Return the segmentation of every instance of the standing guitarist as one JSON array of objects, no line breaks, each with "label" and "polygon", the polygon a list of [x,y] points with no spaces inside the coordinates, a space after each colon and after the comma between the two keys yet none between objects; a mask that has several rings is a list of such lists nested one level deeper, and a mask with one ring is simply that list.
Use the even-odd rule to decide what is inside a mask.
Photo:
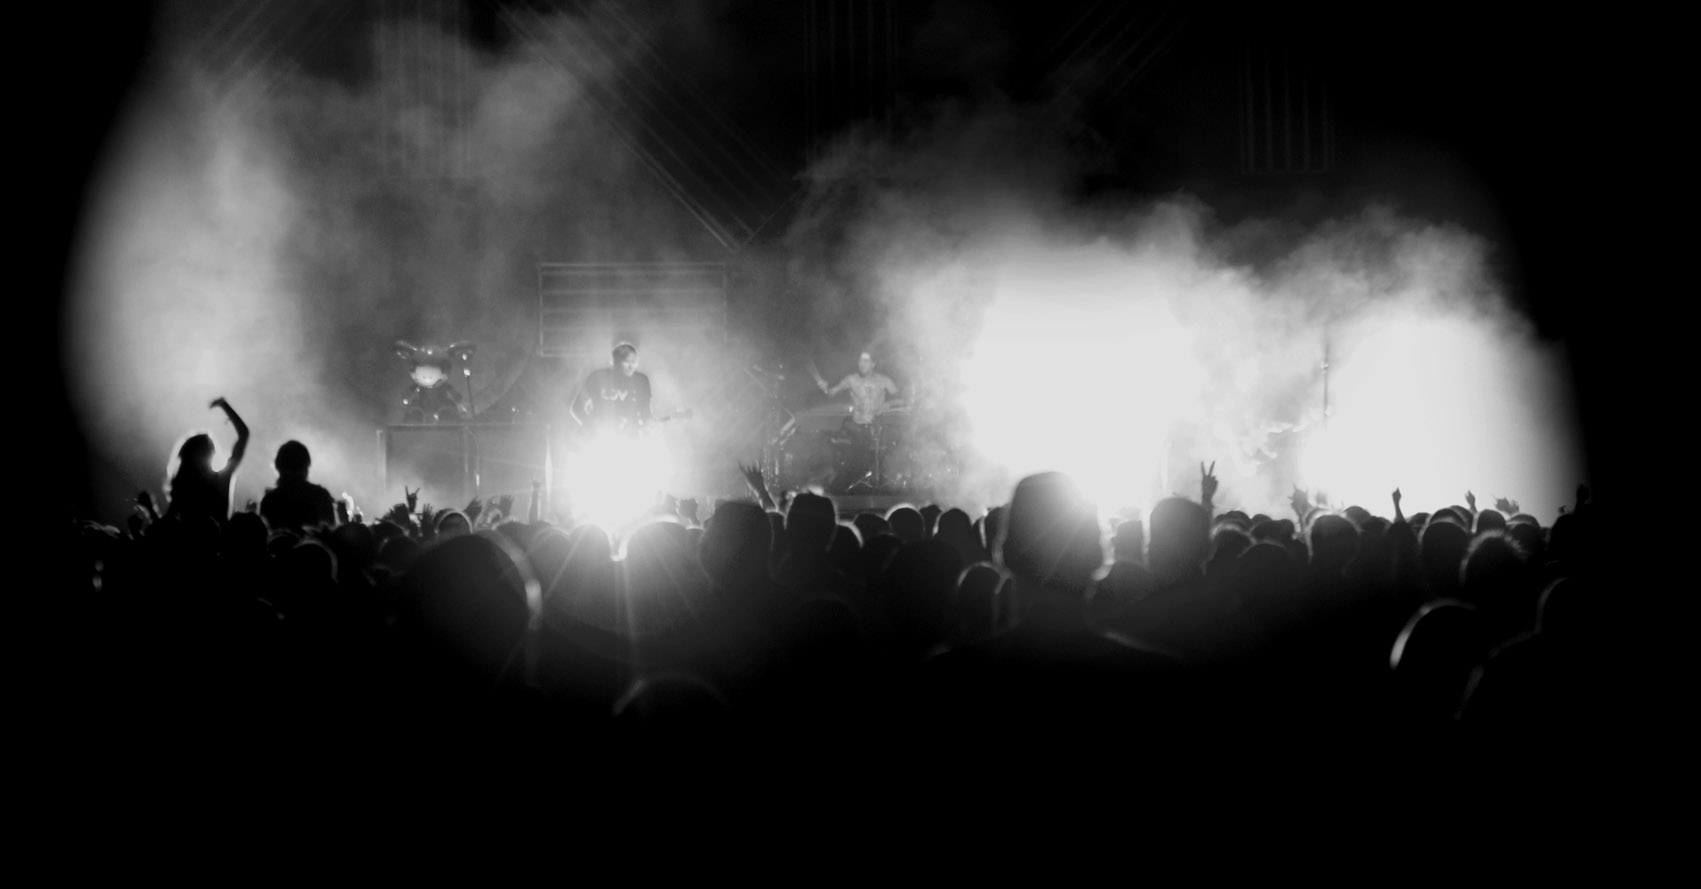
[{"label": "standing guitarist", "polygon": [[611,366],[593,372],[577,390],[569,406],[569,411],[574,420],[582,426],[592,426],[600,430],[635,431],[656,420],[651,411],[651,384],[648,376],[637,371],[638,360],[636,347],[628,343],[621,343],[613,349]]},{"label": "standing guitarist", "polygon": [[667,445],[660,438],[646,434],[657,425],[676,418],[690,417],[690,410],[658,417],[651,411],[651,385],[648,375],[637,371],[637,347],[625,342],[613,348],[611,366],[592,372],[573,395],[568,411],[584,432],[565,460],[567,495],[574,512],[595,520],[620,523],[637,515],[641,509],[658,501],[668,472]]}]

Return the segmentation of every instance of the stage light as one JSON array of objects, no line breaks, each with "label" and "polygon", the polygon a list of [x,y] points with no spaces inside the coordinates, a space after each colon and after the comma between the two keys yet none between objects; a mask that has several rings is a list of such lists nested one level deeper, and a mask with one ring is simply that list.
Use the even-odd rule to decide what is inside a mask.
[{"label": "stage light", "polygon": [[578,450],[566,458],[565,483],[573,514],[579,520],[593,523],[618,532],[644,515],[655,504],[661,486],[670,473],[671,460],[663,441],[654,435],[633,436],[611,432],[592,434]]},{"label": "stage light", "polygon": [[1108,264],[1060,270],[1049,262],[1036,262],[1032,268],[1008,268],[1000,277],[997,303],[989,309],[965,370],[964,404],[972,426],[976,448],[984,458],[1019,475],[1046,470],[1061,470],[1076,479],[1090,498],[1105,508],[1150,507],[1162,494],[1166,441],[1180,419],[1196,411],[1203,373],[1194,354],[1194,334],[1175,319],[1164,300],[1133,300],[1118,267]]},{"label": "stage light", "polygon": [[1537,502],[1556,511],[1571,486],[1575,471],[1564,448],[1554,449],[1570,432],[1553,421],[1556,371],[1508,348],[1496,332],[1468,319],[1407,316],[1379,319],[1343,333],[1349,345],[1331,365],[1331,405],[1326,429],[1316,426],[1306,436],[1301,462],[1302,486],[1324,490],[1334,506],[1359,505],[1381,515],[1391,515],[1390,493],[1400,487],[1406,512],[1429,511],[1464,501],[1465,491],[1515,490],[1525,503]]}]

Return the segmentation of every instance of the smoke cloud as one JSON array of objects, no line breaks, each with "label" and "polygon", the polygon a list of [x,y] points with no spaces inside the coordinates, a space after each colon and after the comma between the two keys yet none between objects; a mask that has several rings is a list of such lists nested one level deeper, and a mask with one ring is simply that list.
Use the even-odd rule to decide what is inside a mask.
[{"label": "smoke cloud", "polygon": [[[195,429],[209,430],[226,453],[234,434],[208,402],[225,395],[254,430],[248,459],[235,484],[234,503],[258,498],[271,479],[270,457],[289,438],[310,445],[314,479],[376,513],[387,505],[375,429],[398,421],[410,371],[391,346],[398,338],[422,344],[474,341],[470,398],[481,409],[501,403],[553,422],[579,377],[608,356],[604,341],[553,363],[535,363],[539,261],[702,261],[704,235],[585,98],[589,81],[615,75],[613,60],[565,73],[559,59],[592,57],[577,51],[595,22],[572,14],[539,19],[501,50],[481,45],[450,21],[428,16],[374,19],[360,24],[356,68],[319,70],[281,58],[253,71],[215,71],[200,63],[195,31],[175,19],[155,41],[153,74],[120,127],[89,208],[63,337],[75,403],[100,463],[97,512],[112,521],[138,487],[160,488],[174,444]],[[663,366],[657,389],[684,371]]]},{"label": "smoke cloud", "polygon": [[[1016,477],[1056,468],[1079,475],[1106,508],[1145,507],[1171,492],[1197,497],[1199,464],[1217,464],[1219,506],[1284,515],[1293,485],[1322,491],[1337,505],[1359,503],[1387,515],[1389,492],[1401,486],[1408,512],[1462,502],[1468,489],[1488,504],[1499,495],[1550,521],[1579,479],[1582,463],[1562,347],[1538,340],[1509,304],[1495,270],[1495,245],[1455,224],[1401,214],[1396,196],[1308,227],[1278,217],[1224,221],[1194,196],[1175,194],[1138,200],[1078,192],[1094,162],[1051,140],[1044,119],[1017,106],[940,107],[898,139],[850,133],[811,172],[811,193],[789,239],[799,257],[795,274],[828,288],[865,295],[877,320],[870,339],[887,345],[905,383],[935,400],[910,420],[920,474],[948,487],[950,499],[981,506],[1002,502]],[[816,326],[830,329],[841,309],[830,303]]]},{"label": "smoke cloud", "polygon": [[[806,350],[835,378],[869,348],[913,399],[902,469],[965,507],[1001,503],[1020,474],[1053,467],[1080,475],[1105,509],[1148,505],[1168,492],[1196,493],[1198,463],[1217,463],[1220,506],[1279,513],[1295,483],[1385,512],[1388,492],[1400,486],[1409,512],[1503,495],[1550,521],[1580,478],[1581,457],[1561,346],[1538,339],[1507,301],[1495,243],[1448,220],[1406,214],[1395,194],[1308,226],[1283,217],[1225,219],[1190,194],[1133,197],[1086,192],[1083,185],[1105,162],[1056,138],[1054,120],[1016,104],[940,103],[891,129],[846,132],[806,173],[806,191],[784,239],[787,300],[762,331],[735,331],[743,346]],[[169,29],[158,40],[153,76],[123,124],[90,204],[64,332],[66,371],[96,462],[97,517],[114,521],[137,487],[159,488],[176,442],[204,428],[227,450],[232,434],[207,402],[225,395],[256,433],[233,496],[237,504],[261,495],[277,445],[297,438],[314,451],[314,479],[378,512],[387,503],[374,429],[397,420],[408,374],[391,343],[475,341],[471,398],[560,422],[559,405],[611,345],[600,331],[543,371],[535,360],[539,262],[704,261],[713,241],[611,129],[587,89],[618,72],[621,57],[576,52],[597,20],[560,14],[498,50],[432,18],[375,19],[361,24],[355,70],[285,65],[234,74],[202,67],[189,34]],[[665,360],[684,343],[639,341],[662,408],[699,408],[688,446],[700,453],[748,452],[750,427],[715,372]],[[710,17],[686,18],[695,55],[713,57]],[[459,92],[421,89],[440,65],[457,65]],[[604,60],[564,74],[562,56]]]}]

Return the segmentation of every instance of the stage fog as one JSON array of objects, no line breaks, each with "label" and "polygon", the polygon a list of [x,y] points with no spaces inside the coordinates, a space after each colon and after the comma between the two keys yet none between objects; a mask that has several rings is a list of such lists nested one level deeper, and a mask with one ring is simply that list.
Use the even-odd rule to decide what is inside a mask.
[{"label": "stage fog", "polygon": [[[909,496],[978,509],[999,503],[1022,474],[1058,468],[1080,479],[1103,512],[1147,507],[1171,492],[1196,497],[1200,464],[1216,464],[1219,507],[1282,514],[1294,486],[1386,513],[1389,492],[1402,488],[1407,513],[1504,496],[1549,523],[1585,474],[1564,344],[1540,336],[1508,293],[1508,246],[1454,218],[1407,209],[1397,188],[1320,219],[1235,215],[1190,192],[1084,188],[1099,158],[1058,133],[1046,109],[1007,95],[922,101],[881,125],[845,125],[797,165],[765,231],[734,242],[670,190],[642,145],[624,137],[599,88],[632,75],[644,54],[594,54],[608,22],[567,14],[498,23],[510,36],[498,44],[469,38],[464,22],[439,16],[349,19],[345,67],[261,63],[237,73],[211,65],[182,21],[162,19],[149,66],[112,138],[88,207],[63,338],[77,409],[92,449],[96,517],[117,521],[138,489],[160,491],[174,447],[191,431],[208,430],[226,452],[233,435],[208,402],[225,396],[255,432],[231,500],[238,509],[272,482],[271,455],[291,438],[312,449],[314,479],[376,516],[396,497],[384,476],[378,431],[400,422],[410,377],[394,343],[477,344],[451,382],[485,421],[566,425],[565,399],[619,340],[637,343],[660,412],[690,410],[690,422],[669,433],[672,495],[710,499],[743,494],[736,463],[763,457],[747,370],[753,363],[786,377],[779,389],[795,410],[818,402],[795,385],[809,362],[836,379],[869,350],[906,393],[912,468],[927,484]],[[727,272],[725,328],[708,336],[615,310],[540,350],[540,267],[552,263],[723,265]],[[716,57],[714,26],[638,6],[621,19],[661,43],[695,41],[695,58]],[[602,60],[569,70],[561,57]]]}]

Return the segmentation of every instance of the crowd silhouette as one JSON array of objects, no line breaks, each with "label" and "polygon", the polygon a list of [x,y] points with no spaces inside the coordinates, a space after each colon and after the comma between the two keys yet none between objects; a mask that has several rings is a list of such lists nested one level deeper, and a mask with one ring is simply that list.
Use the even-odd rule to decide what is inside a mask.
[{"label": "crowd silhouette", "polygon": [[1396,489],[1386,503],[1328,507],[1296,488],[1288,516],[1217,510],[1214,466],[1201,465],[1198,497],[1176,496],[1102,523],[1090,493],[1056,472],[1022,478],[1005,503],[978,516],[942,503],[847,515],[820,493],[771,491],[750,471],[751,496],[706,505],[668,500],[618,540],[603,528],[542,518],[537,488],[522,516],[511,497],[444,510],[408,498],[371,520],[308,480],[309,448],[292,440],[276,453],[277,480],[259,503],[233,510],[229,490],[249,433],[232,407],[216,400],[240,436],[224,468],[214,471],[212,439],[197,434],[179,449],[163,514],[144,492],[127,527],[75,522],[75,592],[92,638],[86,702],[115,722],[150,738],[301,757],[356,771],[422,764],[464,749],[578,768],[626,755],[672,769],[726,750],[820,765],[833,761],[992,775],[1027,769],[1075,781],[1100,770],[1167,769],[1204,757],[1273,770],[1326,761],[1522,763],[1536,751],[1572,751],[1611,729],[1615,692],[1600,662],[1606,633],[1597,509],[1587,488],[1548,526],[1502,499],[1493,510],[1466,503],[1407,516]]}]

